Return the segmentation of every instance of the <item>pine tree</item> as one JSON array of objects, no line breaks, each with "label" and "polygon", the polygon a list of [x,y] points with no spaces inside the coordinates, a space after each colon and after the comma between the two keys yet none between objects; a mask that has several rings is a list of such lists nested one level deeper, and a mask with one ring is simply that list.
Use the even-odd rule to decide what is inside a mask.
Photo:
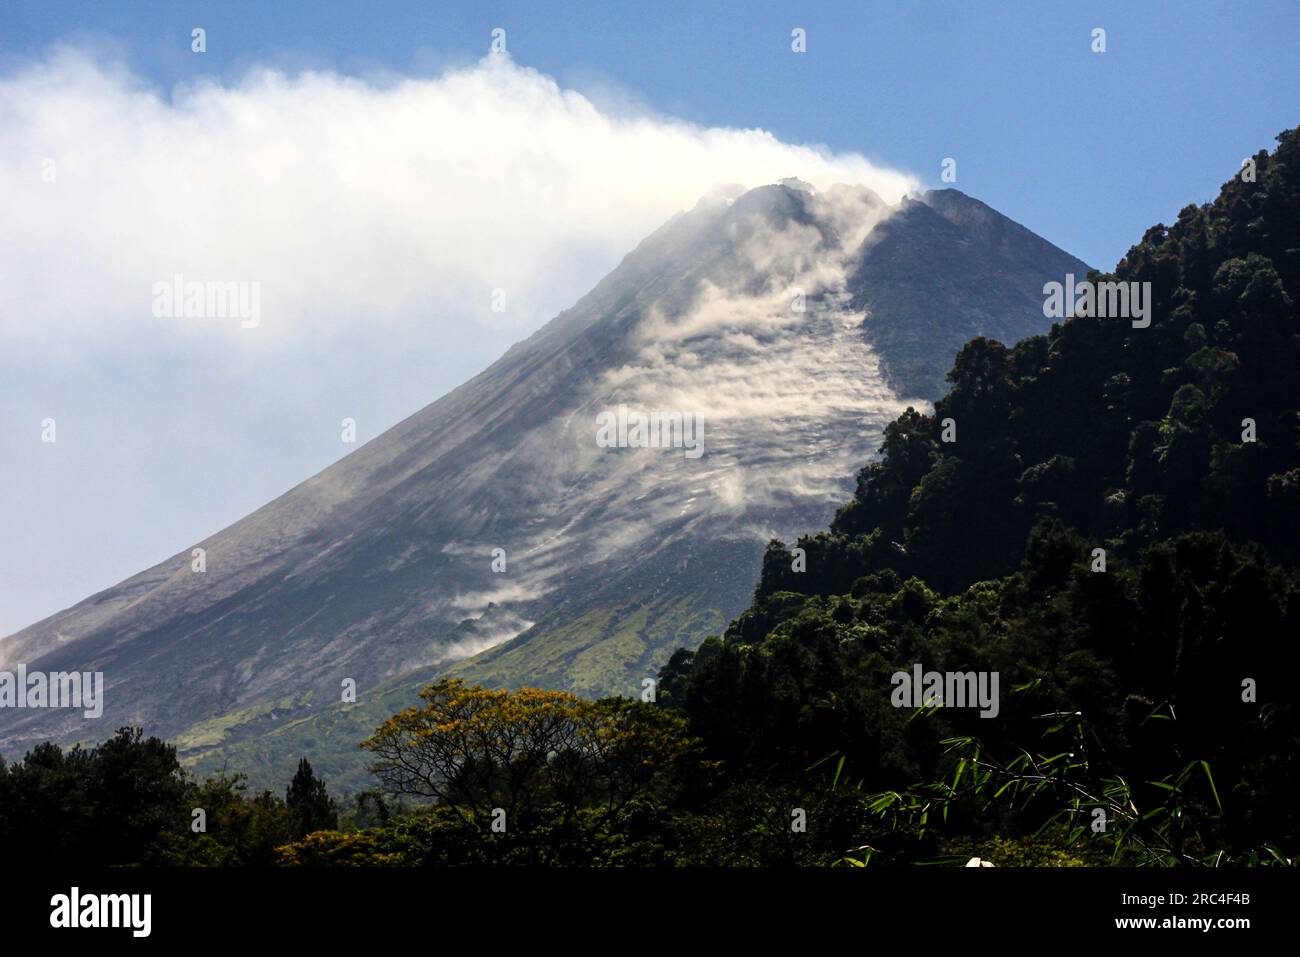
[{"label": "pine tree", "polygon": [[315,831],[337,828],[338,816],[335,801],[329,795],[324,781],[318,779],[306,758],[301,758],[295,775],[286,792],[286,803],[292,818],[296,836],[301,837]]}]

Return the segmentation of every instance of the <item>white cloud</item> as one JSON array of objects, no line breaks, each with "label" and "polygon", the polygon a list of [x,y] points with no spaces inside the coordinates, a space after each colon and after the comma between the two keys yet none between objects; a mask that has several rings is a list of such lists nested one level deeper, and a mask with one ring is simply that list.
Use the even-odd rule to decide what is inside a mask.
[{"label": "white cloud", "polygon": [[[602,100],[603,109],[544,75],[499,57],[434,76],[362,80],[326,72],[252,72],[236,83],[202,82],[163,94],[120,65],[67,47],[0,77],[0,193],[7,226],[0,238],[0,449],[6,534],[0,552],[0,636],[116,581],[215,531],[355,447],[339,442],[339,420],[353,416],[362,442],[462,381],[585,292],[646,234],[723,182],[754,186],[795,175],[821,188],[837,182],[863,184],[891,203],[916,183],[857,155],[783,143],[766,131],[704,128]],[[235,319],[158,319],[151,314],[152,286],[179,273],[191,280],[243,280],[261,283],[261,324],[248,330]],[[58,420],[58,445],[41,445],[39,422],[48,415]],[[496,289],[505,294],[506,313],[491,311]]]}]

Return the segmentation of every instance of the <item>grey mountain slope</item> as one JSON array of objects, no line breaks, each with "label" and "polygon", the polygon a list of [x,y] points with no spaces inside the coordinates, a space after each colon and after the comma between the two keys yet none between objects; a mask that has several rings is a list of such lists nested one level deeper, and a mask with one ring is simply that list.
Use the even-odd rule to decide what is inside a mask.
[{"label": "grey mountain slope", "polygon": [[[289,722],[302,729],[336,712],[343,678],[365,691],[449,669],[496,684],[536,684],[591,693],[635,693],[676,645],[695,645],[745,607],[766,538],[824,526],[889,421],[910,402],[933,395],[931,377],[975,330],[1014,340],[1043,329],[1040,286],[1081,263],[974,200],[948,191],[890,209],[866,189],[840,187],[819,195],[788,186],[772,186],[702,203],[653,232],[587,295],[476,377],[279,498],[205,541],[207,572],[190,571],[190,545],[160,564],[0,642],[0,667],[104,671],[108,690],[104,719],[93,728],[68,711],[0,711],[0,752],[11,753],[42,739],[93,740],[128,721],[182,740],[191,754],[208,758]],[[692,461],[679,449],[600,449],[593,442],[596,412],[619,405],[703,413],[707,453]],[[506,549],[507,571],[491,571],[492,548]],[[789,308],[794,291],[806,294],[806,311]],[[355,751],[355,740],[328,744]]]},{"label": "grey mountain slope", "polygon": [[[486,536],[511,504],[527,503],[528,481],[515,484],[506,470],[493,483],[465,483],[465,473],[509,448],[511,431],[525,431],[554,412],[557,395],[611,360],[608,339],[581,334],[598,321],[613,323],[665,279],[698,263],[699,235],[721,211],[703,210],[694,217],[680,215],[646,240],[585,298],[480,375],[251,515],[203,542],[209,570],[202,575],[191,573],[189,550],[0,642],[0,663],[27,662],[47,670],[104,670],[111,699],[132,701],[117,720],[148,721],[175,731],[194,720],[314,683],[317,665],[362,681],[437,658],[420,618],[408,624],[407,615],[421,611],[402,595],[438,579],[450,563],[436,550],[454,534]],[[8,736],[28,723],[44,733],[52,714],[31,712],[0,724],[0,735]],[[383,642],[357,635],[358,622]],[[267,644],[276,642],[276,662],[267,661]],[[423,561],[407,560],[413,548]]]},{"label": "grey mountain slope", "polygon": [[[953,189],[930,191],[919,200],[904,200],[901,209],[868,239],[857,270],[849,282],[854,307],[868,311],[864,332],[881,355],[889,377],[900,392],[934,401],[946,391],[945,377],[957,352],[967,340],[981,335],[1010,344],[1044,329],[1042,284],[1047,279],[1062,280],[1067,272],[1083,279],[1090,267],[984,204]],[[925,296],[918,295],[917,271],[926,273]]]}]

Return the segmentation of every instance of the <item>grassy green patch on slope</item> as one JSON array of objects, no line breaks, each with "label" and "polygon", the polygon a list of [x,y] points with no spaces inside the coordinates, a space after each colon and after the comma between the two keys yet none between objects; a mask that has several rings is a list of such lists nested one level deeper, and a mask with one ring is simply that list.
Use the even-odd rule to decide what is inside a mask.
[{"label": "grassy green patch on slope", "polygon": [[699,596],[675,596],[664,600],[635,602],[621,608],[597,608],[554,628],[542,623],[517,638],[451,666],[447,673],[489,687],[513,687],[527,686],[564,690],[592,698],[607,695],[640,696],[645,678],[653,678],[675,649],[690,642],[691,636],[718,631],[726,624],[719,610],[703,606]]}]

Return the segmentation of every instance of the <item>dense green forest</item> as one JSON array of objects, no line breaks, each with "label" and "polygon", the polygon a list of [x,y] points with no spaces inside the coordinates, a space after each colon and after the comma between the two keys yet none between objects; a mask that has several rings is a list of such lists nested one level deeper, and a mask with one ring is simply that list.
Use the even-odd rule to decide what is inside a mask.
[{"label": "dense green forest", "polygon": [[[962,348],[931,416],[910,409],[887,428],[880,459],[861,470],[856,492],[826,532],[768,547],[751,608],[694,652],[680,650],[660,673],[654,701],[586,700],[551,690],[492,691],[443,679],[361,745],[372,755],[377,787],[339,808],[304,760],[285,795],[245,793],[237,776],[195,781],[181,770],[173,747],[127,728],[96,749],[40,747],[0,771],[0,839],[11,852],[74,850],[87,861],[110,864],[829,864],[878,866],[979,857],[997,864],[1291,864],[1300,852],[1300,738],[1296,685],[1300,590],[1300,130],[1288,131],[1206,206],[1186,206],[1172,226],[1154,226],[1103,281],[1150,283],[1153,321],[1143,329],[1121,319],[1074,317],[1011,348],[980,338]],[[997,715],[930,701],[896,705],[894,674],[922,669],[999,676]]]}]

